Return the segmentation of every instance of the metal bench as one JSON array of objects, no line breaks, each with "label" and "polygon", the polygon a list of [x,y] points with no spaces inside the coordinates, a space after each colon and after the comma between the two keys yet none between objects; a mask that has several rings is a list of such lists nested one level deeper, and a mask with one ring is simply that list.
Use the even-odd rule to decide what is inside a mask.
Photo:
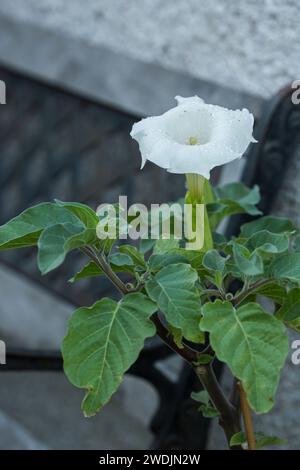
[{"label": "metal bench", "polygon": [[[148,165],[143,172],[139,172],[139,158],[136,146],[129,135],[132,124],[141,117],[117,110],[34,80],[2,68],[0,74],[7,84],[9,104],[0,109],[0,137],[1,147],[0,170],[0,195],[1,199],[0,224],[4,222],[30,205],[55,198],[80,201],[96,208],[101,201],[116,201],[120,194],[126,194],[130,202],[137,201],[147,203],[175,200],[184,193],[184,177],[175,175],[169,175],[153,165]],[[156,362],[168,357],[173,353],[159,340],[155,339],[147,342],[137,362],[132,367],[129,372],[150,382],[156,389],[160,398],[159,405],[150,425],[155,436],[152,449],[186,449],[205,448],[209,429],[209,420],[201,417],[197,410],[197,404],[190,399],[190,393],[197,385],[192,372],[188,366],[183,364],[177,382],[173,382],[156,366]],[[300,108],[291,103],[289,87],[266,103],[262,115],[257,116],[255,135],[260,142],[249,149],[241,179],[248,185],[259,184],[262,194],[262,208],[265,213],[269,213],[290,158],[299,144]],[[109,281],[94,279],[74,285],[65,283],[81,266],[82,257],[72,252],[62,267],[42,279],[37,271],[34,250],[28,249],[1,254],[1,261],[35,282],[42,288],[49,289],[59,298],[67,300],[75,306],[90,304],[100,297],[113,294]],[[40,350],[16,350],[8,350],[6,366],[1,366],[2,371],[25,370],[46,371],[53,370],[62,371],[62,360],[59,352]],[[226,228],[228,234],[235,234],[241,217],[234,217]],[[222,169],[214,173],[214,180],[218,182]],[[217,362],[216,369],[220,377],[222,366]]]}]

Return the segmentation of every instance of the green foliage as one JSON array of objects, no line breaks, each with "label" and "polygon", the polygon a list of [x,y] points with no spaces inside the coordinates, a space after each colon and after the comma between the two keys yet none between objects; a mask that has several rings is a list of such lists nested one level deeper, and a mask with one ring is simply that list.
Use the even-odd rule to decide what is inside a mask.
[{"label": "green foliage", "polygon": [[156,310],[156,305],[141,293],[127,294],[121,301],[117,302],[107,298],[102,299],[89,308],[80,308],[74,313],[69,322],[68,331],[63,343],[64,370],[69,379],[75,386],[86,389],[86,394],[82,406],[85,416],[92,416],[108,401],[121,382],[124,374],[137,358],[147,337],[153,336],[155,329],[149,318]]},{"label": "green foliage", "polygon": [[42,233],[38,241],[38,246],[39,250],[38,255],[38,266],[42,274],[45,274],[62,264],[68,251],[67,242],[84,229],[78,225],[67,223],[63,224],[57,224],[46,228]]},{"label": "green foliage", "polygon": [[93,277],[99,276],[104,274],[103,270],[93,261],[88,262],[83,268],[72,277],[72,278],[68,281],[72,283],[79,280],[88,278]]},{"label": "green foliage", "polygon": [[216,187],[214,191],[215,195],[215,201],[207,205],[209,217],[213,220],[213,227],[217,226],[223,218],[231,215],[245,213],[255,216],[256,215],[261,215],[261,211],[256,206],[260,200],[259,188],[255,185],[251,190],[241,183],[230,183],[221,187]]},{"label": "green foliage", "polygon": [[82,222],[85,227],[95,229],[99,221],[99,219],[95,212],[88,206],[80,203],[68,202],[64,202],[57,200],[55,200],[55,201],[57,205],[66,209],[72,213]]},{"label": "green foliage", "polygon": [[59,224],[71,224],[78,225],[79,221],[78,218],[58,205],[50,203],[43,203],[26,210],[10,221],[0,227],[0,250],[4,250],[27,247],[36,245],[40,235],[44,229]]},{"label": "green foliage", "polygon": [[278,383],[280,370],[284,364],[288,351],[288,340],[281,322],[269,315],[257,304],[249,303],[235,310],[230,302],[223,302],[218,300],[213,303],[207,303],[202,307],[203,318],[201,322],[201,330],[210,332],[210,342],[218,358],[227,363],[235,376],[241,380],[248,397],[250,405],[256,412],[264,413],[270,410],[274,403],[274,396]]},{"label": "green foliage", "polygon": [[293,223],[288,219],[280,217],[268,216],[264,216],[246,224],[242,225],[241,230],[241,237],[249,238],[258,232],[265,230],[271,233],[279,234],[288,233],[293,233],[296,229]]},{"label": "green foliage", "polygon": [[[277,446],[286,444],[288,442],[284,439],[282,439],[275,436],[267,436],[263,433],[261,432],[257,432],[253,435],[255,435],[256,447],[258,450],[263,448],[267,446],[270,446],[277,445]],[[247,440],[246,435],[244,432],[240,432],[233,435],[230,440],[230,446],[234,446],[241,445],[245,448],[247,449]]]},{"label": "green foliage", "polygon": [[209,396],[206,390],[201,390],[203,391],[196,392],[192,392],[191,394],[191,398],[196,401],[200,403],[201,403],[199,410],[202,414],[203,416],[207,418],[211,418],[219,416],[219,412],[218,411],[213,405],[210,400]]},{"label": "green foliage", "polygon": [[300,281],[300,253],[285,253],[275,258],[271,263],[268,270],[268,276],[274,279],[290,280],[288,281],[299,283]]},{"label": "green foliage", "polygon": [[[100,239],[99,235],[105,232],[105,224],[99,227],[99,217],[90,207],[79,203],[58,201],[36,205],[0,227],[0,250],[38,246],[38,267],[44,275],[61,265],[70,251],[78,249],[91,259],[71,278],[70,282],[107,275],[124,295],[119,302],[106,298],[98,301],[91,307],[78,309],[69,321],[68,332],[63,344],[64,369],[69,379],[76,387],[87,389],[82,407],[87,416],[93,415],[106,404],[121,382],[124,374],[136,360],[147,338],[155,334],[156,319],[161,320],[163,329],[167,331],[165,341],[173,342],[174,349],[185,358],[185,351],[193,352],[192,366],[206,369],[211,367],[215,356],[228,365],[234,376],[242,382],[250,405],[255,412],[264,413],[272,408],[280,372],[287,356],[288,344],[285,326],[300,332],[300,235],[294,224],[286,218],[270,216],[261,217],[242,225],[239,236],[227,240],[225,236],[214,231],[223,218],[236,214],[248,214],[256,217],[261,214],[257,207],[260,197],[258,187],[250,189],[239,183],[233,183],[217,188],[212,192],[209,182],[203,182],[203,194],[200,199],[188,191],[184,202],[205,202],[205,247],[200,250],[189,250],[183,247],[184,240],[161,238],[157,240],[141,240],[139,248],[131,245],[118,244],[117,234],[113,239]],[[200,410],[206,418],[220,415],[205,390],[191,396],[200,403]],[[282,443],[280,439],[256,433],[257,448]],[[258,295],[273,300],[273,313],[267,313],[256,302]],[[123,224],[132,223],[132,219],[118,220],[119,206],[115,205],[117,215],[112,215],[117,229],[128,230]],[[231,437],[231,445],[245,445],[245,433],[238,433]],[[159,221],[169,222],[173,233],[175,217],[163,213]]]},{"label": "green foliage", "polygon": [[273,233],[266,230],[261,230],[261,231],[254,233],[249,239],[246,244],[247,248],[251,251],[256,250],[264,254],[272,254],[281,253],[287,251],[289,247],[289,238],[287,233]]},{"label": "green foliage", "polygon": [[255,276],[259,275],[263,273],[264,269],[263,261],[260,255],[256,252],[251,253],[246,247],[237,243],[232,240],[233,254],[233,258],[236,266],[240,272],[247,276]]},{"label": "green foliage", "polygon": [[300,331],[300,288],[291,288],[287,294],[281,306],[276,313],[276,317],[280,320],[284,322],[288,327],[294,330],[299,333]]},{"label": "green foliage", "polygon": [[147,281],[146,286],[147,293],[152,300],[157,303],[158,308],[165,316],[168,322],[173,326],[181,330],[184,337],[193,342],[203,342],[203,336],[198,327],[200,319],[200,297],[195,287],[195,283],[198,277],[197,272],[187,264],[179,263],[164,267],[154,276]]}]

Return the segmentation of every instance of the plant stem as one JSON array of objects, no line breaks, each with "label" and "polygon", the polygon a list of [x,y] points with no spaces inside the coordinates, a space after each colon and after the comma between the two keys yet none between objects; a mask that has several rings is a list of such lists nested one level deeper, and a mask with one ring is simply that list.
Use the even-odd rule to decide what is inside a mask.
[{"label": "plant stem", "polygon": [[101,268],[106,275],[122,294],[126,294],[129,292],[126,286],[123,282],[116,274],[111,268],[109,264],[106,260],[104,255],[102,254],[98,255],[91,249],[87,247],[80,248],[82,249],[80,250],[84,253],[94,261],[97,266]]},{"label": "plant stem", "polygon": [[234,296],[233,302],[235,306],[237,306],[250,294],[257,289],[272,282],[273,281],[269,280],[263,279],[265,280],[256,281],[258,282],[254,283],[245,290],[241,292],[235,298]]},{"label": "plant stem", "polygon": [[243,387],[241,382],[238,382],[237,385],[240,393],[240,397],[241,409],[242,414],[245,427],[246,434],[248,445],[248,449],[251,450],[255,450],[256,448],[256,443],[255,438],[252,418],[246,394]]},{"label": "plant stem", "polygon": [[231,437],[236,433],[241,431],[239,419],[239,414],[237,410],[229,401],[224,394],[216,378],[213,370],[211,364],[196,365],[194,369],[200,381],[207,392],[213,404],[220,414],[219,423],[225,433],[229,445]]}]

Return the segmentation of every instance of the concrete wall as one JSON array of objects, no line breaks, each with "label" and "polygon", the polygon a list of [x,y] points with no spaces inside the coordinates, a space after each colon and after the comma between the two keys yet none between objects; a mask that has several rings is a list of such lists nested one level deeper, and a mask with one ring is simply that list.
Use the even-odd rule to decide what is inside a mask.
[{"label": "concrete wall", "polygon": [[299,15],[300,9],[296,0],[251,0],[244,2],[237,0],[202,1],[198,0],[71,0],[0,0],[0,12],[16,17],[25,21],[47,26],[59,32],[63,31],[67,35],[79,37],[88,42],[107,47],[124,54],[151,63],[157,63],[169,68],[185,72],[195,77],[205,79],[263,96],[268,96],[292,79],[300,78],[300,51],[298,42],[300,29]]}]

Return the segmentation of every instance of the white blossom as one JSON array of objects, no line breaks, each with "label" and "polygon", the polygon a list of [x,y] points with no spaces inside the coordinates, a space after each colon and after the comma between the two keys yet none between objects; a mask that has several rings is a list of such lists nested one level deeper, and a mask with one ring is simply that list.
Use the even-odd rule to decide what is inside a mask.
[{"label": "white blossom", "polygon": [[142,158],[142,168],[148,160],[172,173],[192,173],[201,175],[208,179],[213,168],[241,157],[246,150],[250,142],[256,142],[252,135],[254,120],[253,116],[247,109],[237,110],[230,110],[219,106],[207,104],[197,96],[186,98],[176,97],[178,105],[159,116],[145,118],[133,125],[131,136],[138,142]]}]

